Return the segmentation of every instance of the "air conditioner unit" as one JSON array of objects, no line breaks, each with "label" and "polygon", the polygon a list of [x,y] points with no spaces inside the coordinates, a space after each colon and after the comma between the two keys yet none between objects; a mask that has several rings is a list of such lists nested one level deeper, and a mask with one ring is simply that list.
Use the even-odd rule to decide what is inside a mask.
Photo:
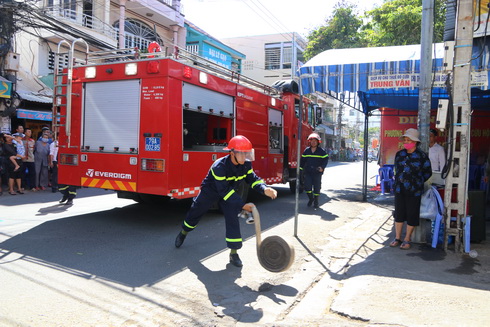
[{"label": "air conditioner unit", "polygon": [[20,62],[20,54],[11,52],[9,52],[6,57],[5,64],[5,70],[9,71],[13,71],[17,72],[19,70]]}]

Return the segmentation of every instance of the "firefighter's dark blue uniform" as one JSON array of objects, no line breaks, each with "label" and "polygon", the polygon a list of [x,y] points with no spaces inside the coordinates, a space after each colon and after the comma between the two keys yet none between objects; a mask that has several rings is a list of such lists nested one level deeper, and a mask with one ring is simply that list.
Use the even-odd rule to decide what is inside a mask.
[{"label": "firefighter's dark blue uniform", "polygon": [[311,151],[311,147],[307,147],[303,153],[301,159],[300,164],[300,168],[304,174],[304,188],[307,195],[312,193],[312,187],[313,189],[313,196],[319,196],[321,188],[321,180],[323,173],[318,170],[319,167],[325,169],[328,163],[329,156],[323,148],[318,147],[314,153]]},{"label": "firefighter's dark blue uniform", "polygon": [[72,200],[76,197],[77,193],[76,187],[71,185],[59,185],[58,188],[59,192],[63,194],[63,199],[68,200]]},{"label": "firefighter's dark blue uniform", "polygon": [[195,198],[191,207],[182,225],[183,230],[188,232],[194,230],[201,218],[216,201],[224,214],[226,225],[226,240],[228,248],[233,249],[240,249],[242,246],[242,241],[238,215],[245,203],[237,193],[238,188],[243,181],[248,184],[255,190],[263,194],[267,185],[254,173],[251,162],[247,161],[242,165],[234,165],[230,155],[228,155],[215,161],[209,171],[202,183],[199,195]]}]

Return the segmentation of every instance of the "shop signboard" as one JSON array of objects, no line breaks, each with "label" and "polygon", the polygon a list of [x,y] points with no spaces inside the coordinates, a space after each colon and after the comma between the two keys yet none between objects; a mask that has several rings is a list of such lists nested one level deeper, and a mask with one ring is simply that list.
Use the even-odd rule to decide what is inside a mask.
[{"label": "shop signboard", "polygon": [[0,98],[10,98],[11,96],[12,84],[11,82],[4,78],[0,77]]},{"label": "shop signboard", "polygon": [[[383,108],[379,110],[382,112],[380,138],[380,164],[394,164],[396,152],[402,149],[402,143],[399,139],[408,128],[417,128],[417,119],[418,121],[417,111],[403,111],[387,108]],[[471,125],[470,150],[470,163],[476,163],[485,159],[490,149],[490,116],[484,111],[478,110],[474,110],[472,114]],[[443,132],[439,132],[436,142],[445,147],[447,138],[447,130]],[[430,128],[435,128],[435,121],[437,112],[434,109],[431,113]]]},{"label": "shop signboard", "polygon": [[205,43],[203,43],[203,50],[202,54],[204,58],[217,64],[228,69],[232,69],[231,60],[231,56],[223,51],[209,44]]},{"label": "shop signboard", "polygon": [[52,112],[44,111],[38,111],[22,109],[17,109],[17,118],[24,119],[36,120],[47,121],[52,121]]}]

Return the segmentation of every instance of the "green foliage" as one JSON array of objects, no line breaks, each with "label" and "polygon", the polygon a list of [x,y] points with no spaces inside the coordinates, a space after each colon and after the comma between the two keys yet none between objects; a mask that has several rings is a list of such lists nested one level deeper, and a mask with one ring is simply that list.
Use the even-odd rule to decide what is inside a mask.
[{"label": "green foliage", "polygon": [[[386,0],[381,6],[367,12],[362,17],[357,11],[357,7],[345,0],[341,0],[336,5],[332,16],[326,20],[326,24],[311,32],[308,36],[308,44],[304,54],[307,61],[317,54],[329,49],[384,46],[420,44],[422,9],[422,0]],[[435,0],[434,17],[434,37],[433,42],[442,42],[444,32],[444,28],[446,4],[446,0]]]},{"label": "green foliage", "polygon": [[[422,12],[422,0],[392,0],[386,2],[381,6],[366,13],[369,22],[364,25],[361,29],[362,38],[366,41],[369,46],[388,46],[399,45],[420,44]],[[433,42],[441,42],[443,38],[446,6],[444,0],[435,0],[434,15],[434,38]]]},{"label": "green foliage", "polygon": [[379,137],[380,131],[380,127],[372,127],[368,128],[368,135],[370,138],[375,137]]},{"label": "green foliage", "polygon": [[333,16],[326,20],[326,24],[311,32],[308,36],[308,44],[305,50],[304,55],[307,61],[317,54],[327,49],[344,48],[352,48],[364,46],[361,39],[361,34],[358,33],[362,25],[362,19],[356,16],[356,6],[345,1],[340,1],[335,7],[333,14]]}]

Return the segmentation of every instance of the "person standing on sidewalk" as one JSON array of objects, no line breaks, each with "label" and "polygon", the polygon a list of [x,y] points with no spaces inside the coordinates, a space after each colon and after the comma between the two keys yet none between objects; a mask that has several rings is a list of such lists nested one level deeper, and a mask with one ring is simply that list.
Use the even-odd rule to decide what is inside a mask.
[{"label": "person standing on sidewalk", "polygon": [[45,190],[49,182],[48,178],[49,150],[49,133],[44,132],[41,138],[35,142],[35,147],[34,154],[35,158],[36,184],[36,188],[39,190]]},{"label": "person standing on sidewalk", "polygon": [[189,231],[194,230],[202,217],[213,204],[217,202],[225,217],[226,237],[227,247],[231,249],[230,256],[230,263],[235,266],[241,267],[242,263],[236,251],[242,247],[242,240],[238,215],[242,209],[251,212],[253,208],[253,204],[245,202],[236,191],[243,182],[249,184],[251,188],[273,199],[277,198],[277,191],[266,185],[254,172],[250,161],[254,161],[252,144],[247,138],[241,135],[237,135],[231,139],[227,146],[223,150],[230,151],[228,155],[217,160],[213,163],[201,185],[201,189],[199,194],[195,199],[182,224],[182,229],[177,236],[175,242],[175,247],[179,248],[183,243]]},{"label": "person standing on sidewalk", "polygon": [[429,140],[429,158],[431,162],[431,167],[434,172],[442,172],[445,165],[446,159],[444,148],[435,141],[435,139],[438,135],[437,129],[430,129]]},{"label": "person standing on sidewalk", "polygon": [[[395,239],[390,243],[390,247],[400,247],[400,249],[408,250],[411,246],[411,236],[415,228],[419,225],[421,197],[424,190],[424,183],[431,177],[432,173],[431,163],[428,155],[417,147],[420,143],[419,132],[417,129],[409,128],[400,138],[404,148],[396,153],[394,166],[395,176],[395,183],[394,187],[395,199]],[[403,227],[405,220],[407,223],[406,233],[403,242],[401,236]]]},{"label": "person standing on sidewalk", "polygon": [[34,153],[35,141],[32,137],[32,130],[29,128],[25,128],[25,137],[23,141],[24,146],[26,151],[26,156],[24,160],[24,182],[25,188],[32,191],[36,191],[36,186],[35,182],[36,178]]},{"label": "person standing on sidewalk", "polygon": [[309,146],[303,152],[300,163],[300,169],[304,176],[304,188],[309,200],[306,206],[310,207],[313,203],[315,208],[319,207],[318,199],[320,194],[321,186],[321,181],[324,170],[328,163],[329,157],[325,150],[319,146],[321,139],[317,133],[311,133],[308,138]]},{"label": "person standing on sidewalk", "polygon": [[51,184],[52,192],[55,193],[58,191],[58,166],[57,162],[58,152],[58,140],[54,136],[54,141],[50,144],[49,165],[51,169]]},{"label": "person standing on sidewalk", "polygon": [[[6,142],[4,145],[4,154],[7,159],[7,168],[9,180],[8,179],[9,193],[10,195],[24,194],[21,187],[21,171],[15,167],[13,163],[9,160],[12,156],[16,157],[17,153],[16,144],[13,143],[14,137],[8,133],[4,133],[4,135]],[[17,164],[22,166],[22,162],[19,158],[14,160],[18,160]],[[16,194],[14,190],[14,184],[16,184],[18,189]],[[17,136],[21,143],[21,137]]]}]

